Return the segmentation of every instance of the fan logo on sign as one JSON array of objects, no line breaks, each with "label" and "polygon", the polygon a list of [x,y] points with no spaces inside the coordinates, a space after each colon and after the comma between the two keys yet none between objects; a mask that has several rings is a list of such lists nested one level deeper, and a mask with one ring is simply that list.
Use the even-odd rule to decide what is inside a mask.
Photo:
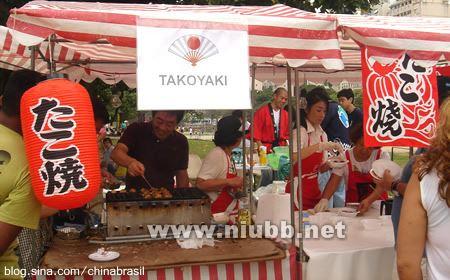
[{"label": "fan logo on sign", "polygon": [[[180,37],[171,44],[168,50],[170,52],[190,63],[192,67],[196,67],[198,63],[219,53],[219,50],[213,42],[204,36],[191,34]],[[200,74],[159,74],[159,78],[161,85],[166,86],[228,86],[228,79],[227,75],[221,74],[216,75]]]},{"label": "fan logo on sign", "polygon": [[191,63],[191,65],[195,67],[199,61],[204,60],[219,53],[219,52],[215,44],[205,37],[197,35],[189,34],[191,35],[185,35],[179,38],[172,43],[168,50],[170,52]]}]

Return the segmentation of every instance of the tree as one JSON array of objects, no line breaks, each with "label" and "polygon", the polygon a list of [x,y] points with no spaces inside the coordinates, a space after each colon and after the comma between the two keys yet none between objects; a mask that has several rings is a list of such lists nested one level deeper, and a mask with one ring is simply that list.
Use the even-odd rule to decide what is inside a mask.
[{"label": "tree", "polygon": [[[128,120],[135,119],[137,116],[136,105],[137,107],[136,92],[134,89],[129,89],[122,81],[113,86],[105,84],[102,80],[96,79],[91,83],[87,83],[83,81],[81,83],[87,90],[91,95],[94,95],[98,98],[105,104],[109,114],[111,122],[117,121],[117,114],[120,114],[120,118],[123,120]],[[119,94],[121,97],[122,105],[116,109],[111,106],[111,98],[113,94]]]},{"label": "tree", "polygon": [[362,89],[356,89],[354,90],[353,91],[353,92],[355,96],[354,101],[354,105],[359,108],[362,109],[363,104],[362,103],[363,98],[362,95],[363,95],[362,93]]},{"label": "tree", "polygon": [[263,104],[268,102],[272,100],[273,92],[273,88],[271,87],[267,87],[269,88],[264,89],[261,91],[259,91],[255,90],[253,94],[254,98],[254,105],[256,109],[262,106]]}]

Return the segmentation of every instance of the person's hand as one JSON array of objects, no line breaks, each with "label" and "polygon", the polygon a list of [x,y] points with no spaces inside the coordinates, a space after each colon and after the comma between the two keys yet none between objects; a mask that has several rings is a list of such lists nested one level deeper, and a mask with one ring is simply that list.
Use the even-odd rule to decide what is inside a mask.
[{"label": "person's hand", "polygon": [[344,154],[343,150],[342,145],[338,143],[332,142],[328,141],[330,142],[320,142],[319,145],[319,152],[328,151],[332,152],[336,150],[338,151],[340,155],[342,155]]},{"label": "person's hand", "polygon": [[328,209],[328,199],[324,198],[323,198],[315,205],[314,210],[315,213],[322,212],[323,212]]},{"label": "person's hand", "polygon": [[361,213],[359,214],[363,214],[368,211],[371,205],[371,203],[366,199],[365,199],[361,201],[359,205],[358,210]]},{"label": "person's hand", "polygon": [[102,182],[107,185],[109,184],[113,184],[117,182],[117,179],[109,172],[106,169],[102,168],[101,170]]},{"label": "person's hand", "polygon": [[233,178],[227,179],[227,181],[228,185],[234,189],[238,189],[243,187],[243,177],[238,176]]},{"label": "person's hand", "polygon": [[326,162],[322,164],[319,167],[319,172],[322,173],[323,173],[331,169],[330,164],[329,166],[328,162]]},{"label": "person's hand", "polygon": [[394,180],[394,179],[389,170],[385,170],[382,179],[380,179],[374,178],[374,183],[385,191],[390,191],[391,189],[392,184]]},{"label": "person's hand", "polygon": [[145,168],[143,164],[137,160],[134,160],[130,162],[127,167],[128,173],[132,176],[144,176]]}]

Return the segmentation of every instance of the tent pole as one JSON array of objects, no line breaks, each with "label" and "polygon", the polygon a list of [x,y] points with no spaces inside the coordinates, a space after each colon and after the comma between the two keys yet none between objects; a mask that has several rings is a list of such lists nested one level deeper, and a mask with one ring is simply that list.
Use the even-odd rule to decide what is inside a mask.
[{"label": "tent pole", "polygon": [[50,76],[52,76],[56,71],[56,64],[54,58],[54,52],[55,42],[56,36],[53,34],[49,36],[49,42],[48,46],[49,54],[49,60],[48,64],[50,72]]},{"label": "tent pole", "polygon": [[35,58],[36,54],[36,46],[31,46],[30,49],[31,53],[30,70],[35,71],[35,64],[36,56]]},{"label": "tent pole", "polygon": [[[246,183],[246,175],[245,177],[246,171],[246,141],[245,126],[247,117],[247,113],[246,110],[243,110],[242,118],[243,118],[242,124],[243,130],[242,150],[242,159],[243,177],[243,184],[245,187]],[[251,96],[251,93],[250,94]]]},{"label": "tent pole", "polygon": [[[293,147],[292,118],[293,103],[292,100],[292,84],[291,80],[292,78],[291,71],[291,67],[287,64],[287,81],[288,103],[288,113],[289,135],[289,149],[290,167],[289,178],[291,193],[290,191],[291,209],[291,224],[294,229],[294,232],[291,240],[292,246],[296,247],[296,242],[295,221],[295,205],[294,200],[296,199],[294,195],[293,168]],[[301,279],[299,277],[301,270],[301,263],[298,262],[299,258],[299,252],[297,248],[296,249],[296,254],[295,279]]]},{"label": "tent pole", "polygon": [[14,68],[25,69],[25,70],[28,69],[14,64],[3,61],[0,61],[0,64],[3,64],[14,67]]},{"label": "tent pole", "polygon": [[[286,72],[287,76],[287,80],[288,102],[288,113],[289,135],[289,155],[291,163],[290,166],[290,170],[289,174],[290,178],[289,182],[291,190],[290,194],[291,206],[291,224],[295,229],[295,223],[294,206],[295,208],[294,199],[293,185],[292,178],[292,166],[293,152],[292,145],[293,141],[292,130],[293,129],[292,124],[292,107],[291,88],[291,84],[290,80],[291,78],[291,74],[290,72],[291,70],[289,65],[287,65]],[[293,236],[291,241],[293,246],[295,246],[295,240],[296,240],[295,236]]]},{"label": "tent pole", "polygon": [[[253,164],[251,164],[253,161],[254,135],[254,128],[253,124],[254,118],[254,94],[255,86],[256,74],[256,70],[257,66],[256,63],[252,63],[251,72],[252,78],[251,91],[250,96],[251,94],[251,118],[252,122],[251,129],[251,135],[250,152],[249,150],[250,156],[250,173],[249,180],[250,180],[249,184],[250,188],[249,197],[249,203],[250,217],[252,217],[253,189]],[[246,178],[245,173],[246,169],[245,168],[245,163],[243,166],[244,184]],[[243,122],[244,129],[245,131],[245,118]],[[244,148],[245,151],[245,138],[243,142]]]},{"label": "tent pole", "polygon": [[[302,268],[303,258],[304,260],[303,253],[303,240],[304,234],[303,217],[303,213],[302,208],[303,210],[302,195],[302,183],[300,178],[302,178],[302,174],[301,170],[302,166],[301,153],[301,144],[300,121],[300,115],[299,108],[301,107],[300,98],[300,92],[299,83],[298,70],[296,67],[295,72],[295,99],[296,97],[295,105],[296,103],[295,112],[295,116],[297,127],[296,131],[297,141],[297,145],[298,171],[297,169],[298,175],[298,190],[297,190],[299,197],[299,216],[298,220],[299,228],[300,238],[298,238],[299,241],[298,252],[299,253],[297,261]],[[302,270],[299,272],[302,273]],[[298,276],[302,276],[301,274]]]}]

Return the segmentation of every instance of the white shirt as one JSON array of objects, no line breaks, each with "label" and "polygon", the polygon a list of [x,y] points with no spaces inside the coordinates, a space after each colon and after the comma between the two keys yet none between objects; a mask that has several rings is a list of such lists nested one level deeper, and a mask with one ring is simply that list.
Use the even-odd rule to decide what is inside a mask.
[{"label": "white shirt", "polygon": [[[248,148],[251,146],[251,142],[250,140],[245,138],[245,131],[249,129],[251,125],[250,122],[246,121],[245,122],[245,130],[243,130],[243,128],[242,124],[239,130],[244,132],[243,142],[245,139],[245,147],[249,147]],[[242,140],[241,143],[239,146],[240,147],[242,147]]]},{"label": "white shirt", "polygon": [[[313,126],[307,119],[306,121],[308,129],[306,130],[302,125],[300,128],[300,135],[301,139],[300,144],[302,149],[316,144],[322,142],[327,142],[328,140],[327,135],[324,131],[320,125],[316,126]],[[293,133],[293,151],[297,153],[297,132],[295,128],[292,133]],[[324,153],[324,162],[326,159],[326,153]]]},{"label": "white shirt", "polygon": [[435,170],[432,170],[429,174],[425,175],[420,182],[421,201],[423,206],[427,213],[428,220],[427,227],[427,236],[425,249],[426,251],[428,265],[427,269],[428,279],[435,280],[450,279],[450,267],[449,263],[450,257],[450,244],[449,240],[450,226],[450,209],[439,194],[438,189],[439,179]]},{"label": "white shirt", "polygon": [[274,127],[277,133],[278,132],[279,132],[280,115],[281,110],[280,109],[278,110],[273,109],[274,123]]},{"label": "white shirt", "polygon": [[[349,151],[350,160],[352,164],[352,170],[355,171],[366,174],[369,173],[369,172],[372,167],[372,163],[376,160],[376,156],[378,153],[378,149],[374,149],[371,154],[368,160],[364,161],[358,161],[355,159],[354,152],[354,148],[351,148]],[[346,165],[345,167],[341,168],[334,168],[332,172],[332,173],[337,175],[339,176],[343,176],[348,177],[348,166]],[[380,159],[385,159],[390,160],[390,156],[387,152],[383,151],[382,150],[380,157]]]},{"label": "white shirt", "polygon": [[[210,151],[204,159],[198,175],[197,177],[205,180],[212,179],[226,179],[228,164],[227,156],[221,147],[215,147]],[[214,191],[212,192],[206,192],[212,201],[216,199],[219,193]]]}]

